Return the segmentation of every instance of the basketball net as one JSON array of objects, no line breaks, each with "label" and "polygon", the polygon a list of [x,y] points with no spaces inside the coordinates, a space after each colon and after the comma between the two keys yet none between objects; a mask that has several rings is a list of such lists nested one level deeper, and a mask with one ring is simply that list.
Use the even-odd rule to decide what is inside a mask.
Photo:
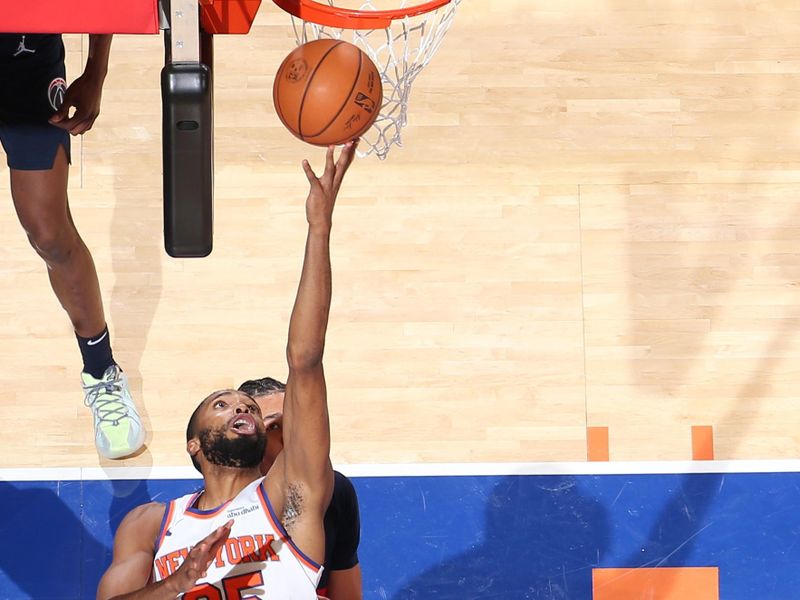
[{"label": "basketball net", "polygon": [[[344,38],[363,50],[372,60],[381,74],[384,96],[381,110],[372,127],[362,135],[358,155],[364,157],[373,154],[384,160],[393,145],[402,146],[402,130],[407,123],[408,102],[412,84],[423,68],[428,65],[452,23],[460,0],[453,0],[447,4],[430,12],[415,16],[406,16],[393,21],[386,29],[362,30],[347,29],[322,25],[292,16],[293,27],[297,43],[301,44],[321,38],[340,39]],[[364,0],[359,11],[376,11],[374,0]],[[401,9],[420,0],[401,0]],[[326,0],[330,6],[336,6],[336,0]]]}]

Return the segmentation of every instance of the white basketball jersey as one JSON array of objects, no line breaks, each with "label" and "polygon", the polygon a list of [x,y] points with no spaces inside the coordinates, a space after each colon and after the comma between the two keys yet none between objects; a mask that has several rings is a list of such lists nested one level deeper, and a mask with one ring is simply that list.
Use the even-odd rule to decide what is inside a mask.
[{"label": "white basketball jersey", "polygon": [[317,600],[316,587],[322,572],[322,567],[304,555],[292,542],[273,510],[263,486],[263,478],[259,478],[244,489],[232,500],[213,510],[201,511],[193,507],[201,492],[187,495],[172,501],[167,506],[157,542],[153,571],[153,581],[161,581],[179,568],[191,548],[217,528],[232,519],[234,523],[228,540],[219,550],[207,573],[194,589],[178,597],[182,600]]}]

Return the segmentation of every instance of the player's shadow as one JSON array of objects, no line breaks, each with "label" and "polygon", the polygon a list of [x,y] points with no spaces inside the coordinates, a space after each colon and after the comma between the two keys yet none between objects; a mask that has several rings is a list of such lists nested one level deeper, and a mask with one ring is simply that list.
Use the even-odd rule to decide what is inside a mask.
[{"label": "player's shadow", "polygon": [[130,510],[137,506],[151,502],[154,498],[150,491],[147,479],[128,480],[112,479],[108,481],[99,481],[87,482],[87,490],[90,485],[100,488],[96,494],[85,493],[86,514],[85,520],[92,523],[94,531],[109,544],[101,548],[93,548],[94,552],[84,550],[82,598],[93,598],[101,576],[111,563],[113,538],[121,522]]},{"label": "player's shadow", "polygon": [[121,522],[130,511],[138,506],[154,501],[163,502],[190,492],[202,487],[202,482],[198,480],[150,480],[145,477],[141,479],[113,479],[114,474],[109,472],[110,480],[87,482],[85,489],[85,522],[90,523],[97,536],[108,544],[83,550],[82,598],[94,599],[98,582],[112,560],[112,544],[113,538]]},{"label": "player's shadow", "polygon": [[[461,600],[465,599],[546,600],[592,598],[592,568],[598,567],[608,545],[609,529],[605,510],[598,500],[582,492],[578,479],[571,476],[543,476],[539,477],[512,476],[501,479],[486,501],[486,518],[483,530],[475,533],[483,538],[474,548],[456,555],[416,576],[393,595],[392,600]],[[404,548],[404,555],[414,556],[414,548]],[[425,535],[418,535],[419,543],[424,544]]]},{"label": "player's shadow", "polygon": [[[647,568],[713,566],[713,558],[704,559],[694,554],[696,544],[702,541],[704,536],[718,536],[719,532],[713,531],[714,521],[708,519],[709,512],[722,487],[723,474],[697,474],[680,474],[672,495],[647,530],[639,532],[636,523],[638,516],[635,511],[629,512],[629,518],[616,523],[617,527],[624,529],[629,540],[630,547],[628,556],[613,566],[629,568]],[[671,476],[661,475],[662,480]],[[661,587],[660,593],[667,592]]]},{"label": "player's shadow", "polygon": [[62,600],[95,597],[98,581],[111,562],[113,536],[125,515],[134,507],[158,499],[159,494],[152,495],[147,480],[111,480],[107,481],[77,481],[0,483],[0,572],[0,590],[9,591],[3,584],[4,579],[14,584],[26,598]]},{"label": "player's shadow", "polygon": [[[709,514],[723,487],[725,475],[719,473],[682,475],[675,490],[647,532],[638,537],[636,544],[632,544],[628,556],[615,566],[628,568],[698,566],[716,566],[719,557],[697,555],[694,548],[704,542],[704,537],[713,539],[727,533],[715,528],[715,520],[709,518]],[[764,397],[766,388],[770,385],[771,375],[788,351],[796,335],[794,329],[775,335],[750,379],[740,390],[736,401],[719,423],[728,435],[738,440],[746,439],[751,421],[732,418],[739,412],[750,406],[758,407],[757,400]],[[628,523],[620,523],[619,526],[627,526],[628,531],[636,531],[635,519],[630,519]],[[786,317],[787,322],[794,322],[797,317],[792,310]],[[659,593],[667,593],[662,588]],[[754,519],[754,526],[759,527]]]},{"label": "player's shadow", "polygon": [[146,444],[150,443],[152,429],[144,395],[141,367],[149,333],[159,304],[162,290],[162,270],[161,261],[162,231],[160,208],[154,209],[151,202],[142,202],[141,196],[149,197],[149,190],[122,190],[126,184],[122,178],[117,178],[115,184],[118,188],[111,224],[111,255],[115,281],[110,297],[110,315],[119,356],[117,358],[128,376],[132,393],[142,411],[141,415],[148,434]]},{"label": "player's shadow", "polygon": [[[89,482],[89,485],[100,487],[96,496],[97,506],[87,508],[87,521],[97,517],[98,521],[93,523],[95,529],[103,539],[109,540],[109,545],[96,553],[84,552],[83,578],[84,582],[83,598],[93,598],[101,576],[111,563],[112,557],[111,542],[122,520],[133,508],[154,501],[163,500],[160,494],[152,492],[147,478],[133,480],[113,479],[106,481]],[[100,515],[107,516],[104,521],[100,521]]]},{"label": "player's shadow", "polygon": [[[504,478],[496,485],[486,503],[486,522],[480,543],[474,548],[451,557],[417,575],[393,596],[391,600],[460,600],[464,599],[542,600],[583,599],[592,597],[592,569],[597,567],[638,568],[716,566],[720,557],[708,555],[708,547],[725,532],[725,525],[712,516],[715,504],[721,497],[725,475],[717,473],[655,476],[660,482],[650,490],[642,475],[630,491],[635,497],[626,497],[625,486],[620,487],[620,494],[612,501],[596,492],[590,477],[518,476]],[[792,342],[795,333],[787,332],[774,338],[760,364],[740,393],[727,418],[721,420],[737,439],[745,437],[750,426],[746,423],[732,424],[730,417],[752,399],[762,396],[772,373]],[[670,497],[663,497],[664,479],[674,477]],[[608,541],[617,537],[616,547],[622,546],[614,557]],[[653,519],[653,510],[642,509],[662,503],[663,507]],[[417,534],[422,545],[431,532],[426,529]],[[415,548],[406,548],[403,556],[416,556]],[[398,572],[408,568],[408,562],[397,564]]]},{"label": "player's shadow", "polygon": [[[771,212],[756,190],[749,204],[728,203],[725,193],[697,183],[704,178],[694,173],[684,181],[671,181],[660,198],[647,201],[630,194],[625,207],[629,236],[627,257],[629,319],[630,347],[652,349],[653,363],[637,358],[631,360],[629,372],[646,397],[652,397],[654,388],[660,391],[658,402],[672,410],[673,399],[685,396],[697,382],[695,370],[699,364],[705,378],[712,369],[719,373],[719,395],[697,404],[696,424],[713,424],[715,439],[735,440],[725,448],[726,457],[732,455],[736,442],[749,440],[752,425],[763,412],[779,416],[780,406],[771,402],[770,387],[795,344],[797,313],[792,307],[782,316],[787,326],[773,332],[768,347],[762,350],[758,345],[759,334],[745,316],[738,337],[752,335],[753,343],[747,354],[759,352],[761,359],[742,383],[723,415],[715,417],[714,404],[721,404],[727,388],[739,382],[738,376],[749,372],[726,366],[727,347],[711,335],[718,320],[734,319],[742,302],[733,293],[742,290],[762,290],[766,280],[757,273],[763,264],[771,265],[771,253],[784,257],[784,249],[763,249],[765,239],[783,243],[786,229],[798,221],[796,212],[770,236],[762,235],[760,216]],[[721,561],[698,550],[710,540],[725,535],[714,511],[726,477],[722,474],[686,474],[677,478],[675,489],[652,524],[639,530],[634,518],[626,521],[636,540],[616,566],[629,568],[692,566],[715,566]],[[703,151],[703,161],[692,160],[691,144],[678,133],[670,150],[679,161],[698,164],[698,173],[709,163],[721,172],[743,174],[729,183],[734,199],[753,188],[754,173],[774,168],[761,153],[763,131],[747,125],[747,120],[734,124],[725,106],[728,97],[713,94],[705,99],[705,115],[719,115],[711,120],[693,116],[718,143],[713,150]],[[758,104],[761,98],[781,98],[786,91],[780,84],[786,80],[778,77],[752,79],[744,73],[726,73],[730,89],[743,88],[736,101]],[[699,45],[695,30],[687,27],[686,34],[674,36],[674,47],[690,61],[699,59],[714,46],[708,44],[714,33]],[[627,174],[621,183],[639,182],[658,189],[664,174],[656,170],[648,180],[641,171]],[[690,15],[695,23],[712,23],[718,20],[718,8],[700,7]],[[690,89],[706,75],[687,70],[682,87]],[[737,247],[721,262],[719,244],[708,244],[724,240]],[[681,329],[689,321],[707,322],[709,331]],[[678,324],[674,331],[666,330],[658,320],[674,318]],[[781,54],[779,44],[759,50],[765,56]],[[777,292],[795,284],[789,276],[786,281],[774,285]],[[682,126],[683,111],[675,114],[674,133]],[[667,373],[659,369],[667,358],[674,365]],[[670,20],[684,18],[681,8],[671,13]],[[759,526],[758,516],[748,515],[756,530]],[[724,11],[724,19],[736,22],[732,12]],[[780,307],[775,304],[770,318],[777,318]],[[706,202],[716,202],[715,213],[708,210]],[[762,597],[777,597],[762,589]],[[677,249],[667,253],[668,241]],[[692,212],[701,202],[704,210]],[[677,170],[668,160],[666,168]],[[683,183],[688,193],[674,183]],[[748,260],[754,265],[748,273]]]},{"label": "player's shadow", "polygon": [[0,481],[0,585],[4,578],[14,584],[22,593],[14,598],[30,598],[38,600],[56,600],[75,599],[80,598],[82,562],[84,556],[107,556],[110,550],[81,519],[82,497],[81,483],[77,481],[14,483]]},{"label": "player's shadow", "polygon": [[[96,481],[0,482],[0,598],[47,600],[95,599],[98,581],[111,562],[113,537],[125,515],[136,506],[181,494],[200,485],[194,481],[154,484],[145,479],[129,480],[112,479]],[[9,582],[19,589],[21,594],[10,596]]]}]

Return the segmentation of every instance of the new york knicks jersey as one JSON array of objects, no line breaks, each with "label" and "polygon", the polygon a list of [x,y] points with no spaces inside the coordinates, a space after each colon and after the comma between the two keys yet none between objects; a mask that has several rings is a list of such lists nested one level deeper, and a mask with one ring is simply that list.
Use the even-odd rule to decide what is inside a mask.
[{"label": "new york knicks jersey", "polygon": [[235,520],[228,539],[219,550],[204,577],[193,590],[179,596],[180,600],[246,600],[255,599],[280,600],[317,600],[316,587],[321,575],[322,567],[304,555],[292,542],[273,510],[263,485],[263,478],[259,478],[244,489],[232,500],[213,510],[202,511],[193,507],[201,492],[187,495],[172,501],[167,506],[156,546],[153,571],[153,581],[161,581],[177,570],[192,547],[231,519]]}]

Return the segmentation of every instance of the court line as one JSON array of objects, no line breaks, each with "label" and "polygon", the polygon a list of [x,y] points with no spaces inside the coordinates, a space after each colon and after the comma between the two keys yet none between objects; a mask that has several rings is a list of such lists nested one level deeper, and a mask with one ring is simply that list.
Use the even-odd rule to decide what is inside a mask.
[{"label": "court line", "polygon": [[[408,464],[347,464],[335,465],[336,469],[351,477],[489,476],[534,475],[630,475],[653,474],[728,473],[761,473],[800,472],[800,460],[795,459],[779,460],[662,461],[560,462],[516,463],[430,463]],[[200,479],[199,473],[190,466],[175,467],[101,467],[35,468],[0,468],[0,481],[32,481],[164,479]]]}]

